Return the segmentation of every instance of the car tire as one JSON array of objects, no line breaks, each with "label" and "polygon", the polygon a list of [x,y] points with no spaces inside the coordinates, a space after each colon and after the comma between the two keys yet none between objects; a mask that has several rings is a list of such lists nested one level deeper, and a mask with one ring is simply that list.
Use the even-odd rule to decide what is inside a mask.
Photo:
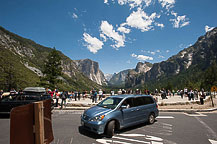
[{"label": "car tire", "polygon": [[148,118],[148,122],[149,124],[153,124],[155,121],[155,117],[154,113],[151,113]]},{"label": "car tire", "polygon": [[109,122],[107,126],[106,133],[107,137],[110,138],[114,135],[115,127],[115,121],[113,120]]}]

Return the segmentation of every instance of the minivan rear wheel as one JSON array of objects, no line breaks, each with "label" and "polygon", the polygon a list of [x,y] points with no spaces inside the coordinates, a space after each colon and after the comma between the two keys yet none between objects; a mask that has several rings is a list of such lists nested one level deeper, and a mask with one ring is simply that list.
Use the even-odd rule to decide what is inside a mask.
[{"label": "minivan rear wheel", "polygon": [[107,137],[110,138],[114,135],[115,127],[115,121],[113,120],[109,122],[107,126],[106,133]]},{"label": "minivan rear wheel", "polygon": [[155,121],[155,116],[152,112],[149,116],[148,121],[149,124],[153,124]]}]

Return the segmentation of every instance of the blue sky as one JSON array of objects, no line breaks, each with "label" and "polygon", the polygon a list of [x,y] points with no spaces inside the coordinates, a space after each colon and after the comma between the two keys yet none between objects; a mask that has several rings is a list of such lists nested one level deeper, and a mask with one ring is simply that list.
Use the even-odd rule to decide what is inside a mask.
[{"label": "blue sky", "polygon": [[55,47],[73,60],[84,59],[88,58],[93,60],[99,62],[100,68],[104,73],[113,73],[130,68],[134,68],[139,61],[146,61],[154,63],[163,61],[176,54],[181,50],[195,43],[198,37],[205,34],[205,32],[217,26],[217,0],[199,0],[195,1],[183,0],[36,0],[0,0],[0,25],[10,31],[48,47]]}]

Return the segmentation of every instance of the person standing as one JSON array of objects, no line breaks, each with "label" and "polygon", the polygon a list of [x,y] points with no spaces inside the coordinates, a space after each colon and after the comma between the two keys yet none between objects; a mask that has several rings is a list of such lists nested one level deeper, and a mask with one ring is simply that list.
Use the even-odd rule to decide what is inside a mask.
[{"label": "person standing", "polygon": [[4,90],[0,90],[0,101],[4,92],[2,91]]},{"label": "person standing", "polygon": [[184,88],[184,93],[185,97],[188,96],[188,89],[186,88]]},{"label": "person standing", "polygon": [[66,99],[68,95],[66,91],[63,91],[61,95],[61,100],[62,98],[61,105],[61,110],[63,107],[63,103],[66,108]]},{"label": "person standing", "polygon": [[183,98],[184,93],[182,89],[180,92],[180,93],[182,100]]},{"label": "person standing", "polygon": [[99,100],[102,100],[103,94],[103,92],[100,88],[99,93]]},{"label": "person standing", "polygon": [[173,88],[172,93],[174,97],[175,95],[175,90]]},{"label": "person standing", "polygon": [[81,94],[80,89],[78,92],[78,99],[80,102]]},{"label": "person standing", "polygon": [[111,90],[110,94],[112,95],[116,95],[115,94],[114,90]]},{"label": "person standing", "polygon": [[198,91],[200,99],[201,106],[202,105],[204,104],[204,95],[202,91]]},{"label": "person standing", "polygon": [[98,91],[94,90],[93,98],[92,102],[98,103],[97,102],[97,92]]},{"label": "person standing", "polygon": [[78,93],[79,92],[75,91],[74,94],[75,101],[77,101],[77,97]]},{"label": "person standing", "polygon": [[56,107],[58,107],[59,98],[60,94],[57,89],[55,93],[56,95]]}]

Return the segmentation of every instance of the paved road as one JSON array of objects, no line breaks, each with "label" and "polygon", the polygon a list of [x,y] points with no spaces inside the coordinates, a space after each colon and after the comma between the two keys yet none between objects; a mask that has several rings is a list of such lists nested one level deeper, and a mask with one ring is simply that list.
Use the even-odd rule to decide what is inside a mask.
[{"label": "paved road", "polygon": [[195,144],[210,144],[209,138],[212,142],[212,140],[217,141],[217,113],[195,113],[191,114],[181,113],[160,113],[156,123],[152,125],[147,125],[145,124],[125,129],[111,139],[106,138],[103,136],[98,136],[92,133],[84,131],[79,127],[80,121],[80,117],[81,111],[58,111],[53,114],[54,126],[54,131],[55,139],[52,144],[60,144],[69,143],[67,144],[76,143],[85,144],[96,143],[94,144],[118,143],[127,144],[131,143],[160,144]]},{"label": "paved road", "polygon": [[[207,144],[217,144],[217,112],[209,113],[188,113],[190,114],[182,113],[161,113],[156,122],[152,125],[148,125],[144,124],[125,129],[121,131],[112,138],[111,139],[96,135],[90,132],[85,131],[80,127],[80,116],[83,111],[54,111],[53,116],[53,129],[55,138],[52,144],[104,144],[108,143],[127,144],[139,144],[143,143],[148,144]],[[9,143],[9,119],[0,119],[0,144],[5,144]]]}]

